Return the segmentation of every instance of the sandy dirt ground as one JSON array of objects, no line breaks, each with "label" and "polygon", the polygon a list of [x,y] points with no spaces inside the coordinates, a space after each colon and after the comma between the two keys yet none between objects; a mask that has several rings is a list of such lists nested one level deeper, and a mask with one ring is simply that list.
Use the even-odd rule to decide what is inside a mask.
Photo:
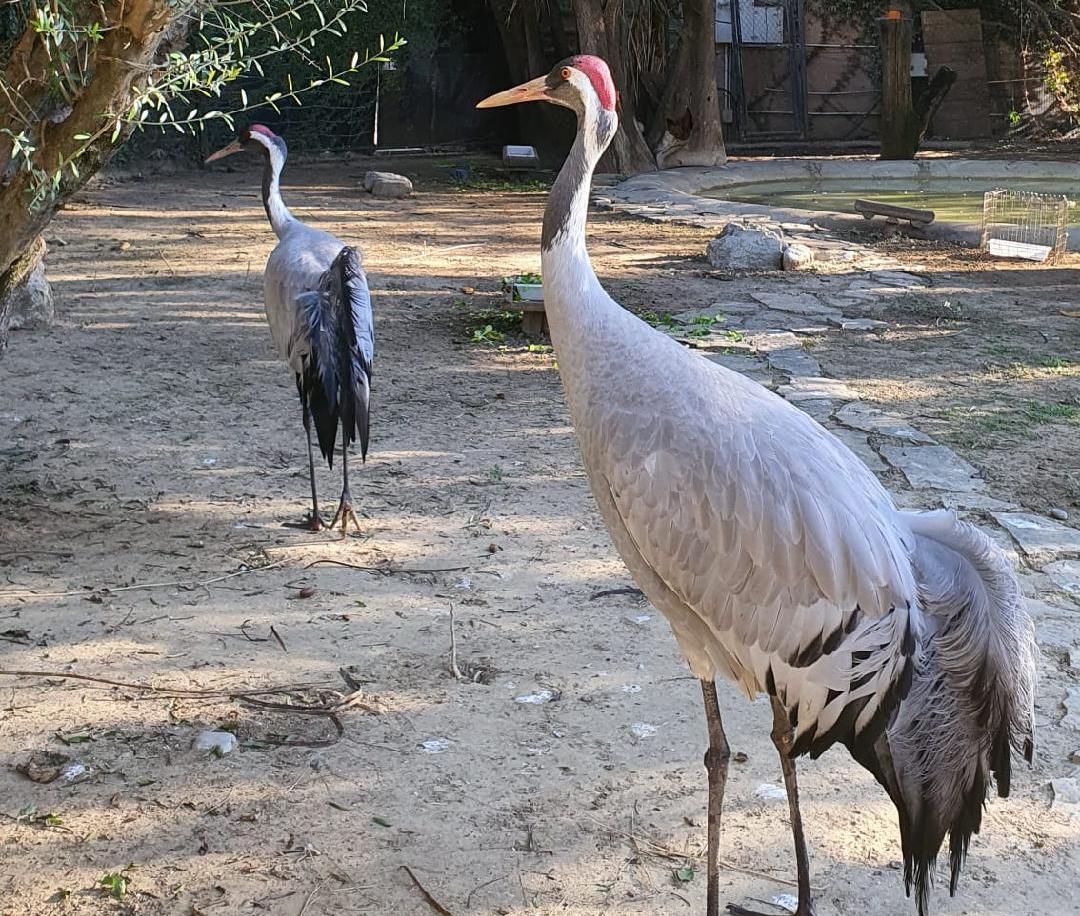
[{"label": "sandy dirt ground", "polygon": [[[352,482],[365,531],[347,539],[282,527],[307,509],[306,457],[293,381],[272,349],[261,306],[261,268],[273,242],[257,197],[257,171],[184,174],[148,182],[107,181],[76,199],[53,225],[49,270],[60,300],[60,323],[48,332],[19,332],[0,365],[0,646],[3,669],[87,675],[131,686],[38,676],[0,676],[0,914],[421,914],[433,911],[403,866],[452,914],[699,914],[704,911],[705,731],[699,693],[660,615],[623,589],[631,585],[589,498],[551,354],[511,336],[501,343],[471,343],[472,331],[494,321],[501,275],[537,268],[542,193],[462,192],[421,180],[412,200],[385,204],[356,193],[362,163],[299,165],[287,173],[287,195],[297,214],[362,245],[370,272],[379,338],[371,457]],[[812,350],[828,370],[950,444],[987,474],[994,492],[1037,509],[1061,505],[1077,516],[1075,424],[1017,407],[1018,401],[1064,404],[1076,396],[1076,333],[1059,311],[1077,307],[1076,270],[989,272],[916,247],[901,256],[925,264],[937,291],[963,287],[966,316],[914,298],[886,335],[823,335]],[[1020,767],[1010,800],[992,799],[955,900],[938,887],[935,913],[1013,915],[1077,912],[1080,822],[1051,808],[1050,778],[1072,775],[1080,734],[1059,727],[1080,608],[1058,606],[1046,632],[1035,767]],[[884,794],[840,749],[800,768],[819,915],[915,912],[903,893],[894,810]],[[745,904],[789,892],[794,873],[786,806],[760,787],[780,783],[766,702],[749,703],[726,686],[720,695],[735,756],[723,820],[723,898]],[[778,275],[727,282],[707,275],[702,231],[595,214],[589,236],[599,274],[620,301],[644,310],[745,299],[748,287],[786,289],[795,281]],[[191,749],[201,730],[224,727],[238,735],[239,749],[219,759]],[[447,672],[452,607],[460,666],[477,681],[459,682]],[[341,478],[321,470],[323,505],[332,511]],[[36,783],[18,769],[50,762],[60,777]],[[314,705],[321,715],[254,704]]]}]

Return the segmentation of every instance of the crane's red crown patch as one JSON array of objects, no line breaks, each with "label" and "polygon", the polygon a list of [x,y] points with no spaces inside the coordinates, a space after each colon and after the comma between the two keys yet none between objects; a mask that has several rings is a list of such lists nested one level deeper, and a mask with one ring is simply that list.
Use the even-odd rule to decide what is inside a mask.
[{"label": "crane's red crown patch", "polygon": [[618,95],[612,80],[609,68],[605,61],[598,57],[590,55],[579,55],[572,58],[572,66],[588,76],[597,95],[603,107],[609,111],[615,111]]}]

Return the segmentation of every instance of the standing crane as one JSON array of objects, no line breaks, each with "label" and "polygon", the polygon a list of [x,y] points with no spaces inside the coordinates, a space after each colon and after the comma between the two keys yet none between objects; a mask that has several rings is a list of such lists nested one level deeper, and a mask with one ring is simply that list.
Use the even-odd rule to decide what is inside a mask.
[{"label": "standing crane", "polygon": [[[812,916],[809,865],[798,799],[795,758],[840,743],[882,784],[898,810],[907,892],[924,916],[938,852],[948,833],[953,893],[971,836],[978,831],[991,778],[1002,797],[1010,791],[1011,749],[1033,759],[1034,628],[1021,603],[1019,586],[1005,555],[985,534],[947,512],[900,512],[874,475],[830,432],[763,386],[694,354],[619,306],[602,288],[589,261],[584,234],[592,170],[617,131],[617,93],[604,60],[578,55],[556,65],[547,75],[484,99],[480,108],[543,100],[576,112],[577,138],[549,194],[541,240],[546,312],[561,376],[590,486],[617,550],[648,599],[664,614],[692,671],[701,682],[708,727],[708,916],[719,916],[719,826],[729,755],[715,685],[717,675],[736,683],[748,698],[768,694],[773,712],[772,738],[784,772],[798,870],[798,916]],[[731,913],[751,916],[751,911],[729,904]]]},{"label": "standing crane", "polygon": [[337,512],[329,524],[331,529],[340,521],[343,536],[350,521],[360,530],[349,489],[348,448],[359,439],[362,460],[366,461],[369,441],[369,402],[374,353],[374,327],[368,287],[359,252],[325,231],[309,227],[291,215],[280,194],[280,176],[287,157],[286,142],[263,125],[252,124],[231,143],[206,159],[207,164],[238,152],[253,151],[264,156],[262,191],[264,207],[278,242],[268,258],[264,276],[264,306],[275,345],[295,375],[307,441],[312,508],[305,525],[315,532],[326,526],[319,512],[311,434],[313,420],[321,454],[332,469],[338,424],[341,428],[343,486]]}]

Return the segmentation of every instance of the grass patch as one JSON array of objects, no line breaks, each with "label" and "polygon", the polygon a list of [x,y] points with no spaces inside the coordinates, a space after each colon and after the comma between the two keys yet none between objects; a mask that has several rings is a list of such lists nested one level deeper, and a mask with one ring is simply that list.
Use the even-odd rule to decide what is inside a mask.
[{"label": "grass patch", "polygon": [[943,299],[930,293],[908,291],[892,299],[890,305],[891,309],[921,321],[937,323],[967,321],[972,316],[964,303],[958,300]]},{"label": "grass patch", "polygon": [[952,425],[952,437],[957,444],[974,448],[992,448],[1005,443],[1032,439],[1038,426],[1057,423],[1080,424],[1080,405],[1068,403],[1051,403],[1039,401],[1028,401],[1011,407],[982,409],[958,407],[952,407],[940,412],[939,417]]}]

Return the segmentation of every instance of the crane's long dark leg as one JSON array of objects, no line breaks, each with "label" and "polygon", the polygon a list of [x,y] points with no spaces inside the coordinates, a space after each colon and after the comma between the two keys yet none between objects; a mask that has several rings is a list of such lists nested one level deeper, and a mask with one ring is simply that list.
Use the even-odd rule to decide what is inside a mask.
[{"label": "crane's long dark leg", "polygon": [[304,393],[300,374],[296,378],[296,384],[302,407],[302,417],[306,436],[309,464],[309,474],[312,502],[312,509],[310,515],[301,523],[287,523],[288,527],[306,528],[313,531],[319,531],[326,527],[319,511],[317,493],[315,468],[311,435],[311,418]]},{"label": "crane's long dark leg", "polygon": [[[783,705],[774,697],[772,701],[774,723],[771,737],[780,757],[788,798],[790,818],[794,840],[797,871],[798,895],[798,905],[795,916],[814,916],[815,912],[811,895],[808,855],[801,816],[795,762],[791,755],[793,733],[789,716]],[[728,910],[737,916],[767,916],[762,914],[730,904]]]},{"label": "crane's long dark leg", "polygon": [[343,438],[342,447],[343,487],[338,509],[334,517],[331,521],[329,527],[333,529],[340,519],[342,535],[346,536],[349,520],[355,525],[358,532],[362,531],[353,507],[349,487],[348,464],[348,447],[347,440]]},{"label": "crane's long dark leg", "polygon": [[701,681],[709,736],[709,745],[704,758],[709,783],[707,842],[707,916],[719,916],[719,838],[721,815],[730,755],[730,750],[723,727],[716,690],[715,681]]}]

